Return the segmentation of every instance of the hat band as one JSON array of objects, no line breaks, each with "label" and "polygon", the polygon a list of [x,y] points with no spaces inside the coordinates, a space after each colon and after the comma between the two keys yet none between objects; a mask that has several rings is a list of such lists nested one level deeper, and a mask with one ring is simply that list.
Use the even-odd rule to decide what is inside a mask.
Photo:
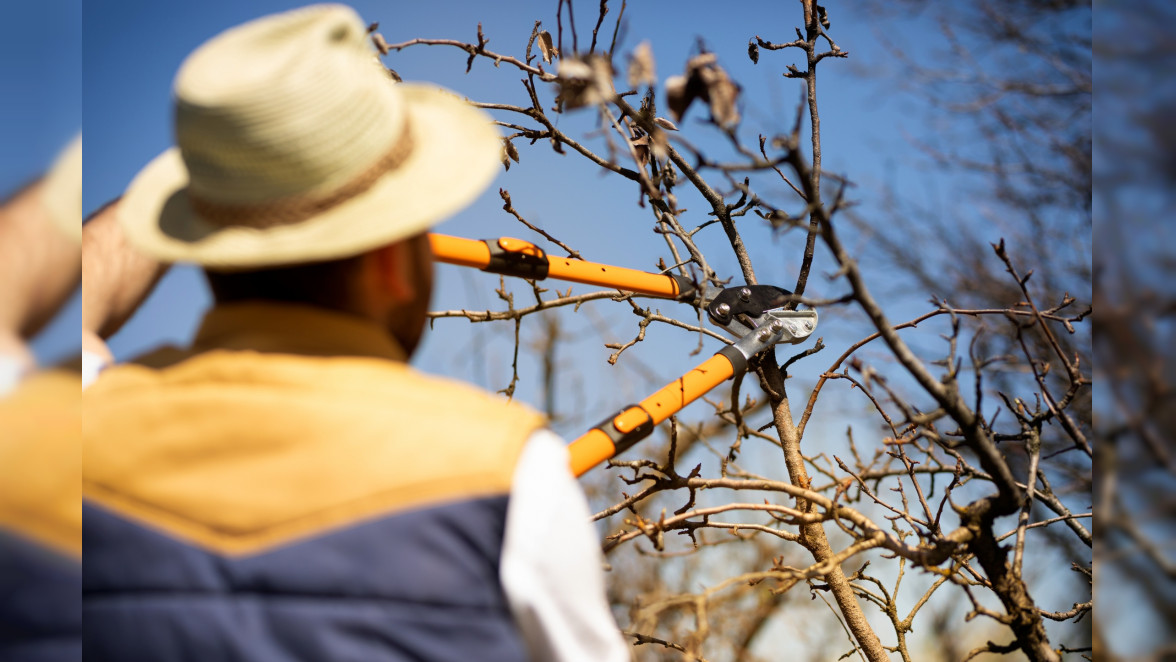
[{"label": "hat band", "polygon": [[302,195],[251,204],[227,204],[210,201],[190,194],[189,199],[192,209],[203,219],[222,228],[239,226],[262,229],[295,224],[320,214],[366,191],[384,175],[398,168],[412,152],[413,141],[406,121],[400,137],[386,154],[351,180],[324,196],[313,197]]}]

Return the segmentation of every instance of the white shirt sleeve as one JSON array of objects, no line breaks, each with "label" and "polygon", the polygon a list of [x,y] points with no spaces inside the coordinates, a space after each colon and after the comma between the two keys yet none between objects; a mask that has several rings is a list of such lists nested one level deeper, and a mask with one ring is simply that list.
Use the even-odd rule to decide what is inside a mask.
[{"label": "white shirt sleeve", "polygon": [[36,365],[26,356],[0,354],[0,397],[10,394],[25,377],[32,372]]},{"label": "white shirt sleeve", "polygon": [[569,456],[564,440],[548,430],[535,432],[527,442],[514,473],[500,568],[500,576],[508,603],[535,662],[629,662],[631,653],[612,615],[606,598],[602,556],[586,499],[569,468]]},{"label": "white shirt sleeve", "polygon": [[108,360],[104,357],[95,353],[84,351],[81,354],[81,366],[82,380],[81,385],[83,390],[96,380],[100,372],[109,366]]}]

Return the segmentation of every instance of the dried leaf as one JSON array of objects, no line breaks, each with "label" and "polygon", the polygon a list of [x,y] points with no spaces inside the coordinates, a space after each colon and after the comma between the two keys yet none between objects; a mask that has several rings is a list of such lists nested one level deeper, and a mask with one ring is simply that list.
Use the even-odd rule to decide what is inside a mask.
[{"label": "dried leaf", "polygon": [[690,59],[687,64],[687,71],[688,75],[704,68],[717,64],[717,56],[713,53],[702,53]]},{"label": "dried leaf", "polygon": [[551,34],[547,31],[541,31],[538,35],[538,44],[544,62],[550,64],[555,57],[559,57],[559,51],[553,44],[553,40]]},{"label": "dried leaf", "polygon": [[387,55],[390,50],[388,45],[383,37],[380,33],[372,33],[371,38],[376,48],[380,51],[381,55]]},{"label": "dried leaf", "polygon": [[729,126],[739,123],[740,117],[736,105],[739,89],[722,68],[718,66],[716,56],[712,53],[704,53],[688,60],[686,75],[673,77],[666,81],[667,102],[674,118],[680,121],[686,110],[695,98],[701,99],[709,104],[713,121],[722,126]]},{"label": "dried leaf", "polygon": [[713,121],[722,126],[730,126],[738,123],[740,119],[735,103],[739,92],[738,87],[718,64],[714,54],[708,53],[692,59],[688,64],[690,71],[690,77],[696,79],[704,89],[698,96],[709,103]]},{"label": "dried leaf", "polygon": [[[677,175],[672,163],[667,162],[662,170],[662,179],[668,189],[677,185]],[[660,270],[666,270],[664,267]]]},{"label": "dried leaf", "polygon": [[672,76],[665,81],[665,88],[667,101],[670,111],[674,118],[680,121],[694,97],[687,95],[687,79],[683,76]]},{"label": "dried leaf", "polygon": [[519,155],[517,150],[513,144],[509,139],[504,139],[505,147],[505,154],[512,160],[517,163],[519,162]]},{"label": "dried leaf", "polygon": [[574,59],[561,59],[558,68],[558,76],[559,92],[557,100],[567,109],[573,109],[596,103],[598,96],[592,88],[592,73],[591,68],[584,60],[572,58]]},{"label": "dried leaf", "polygon": [[600,92],[610,97],[615,94],[615,89],[613,83],[613,78],[614,72],[610,60],[601,56],[592,56],[589,60],[592,70],[595,85]]},{"label": "dried leaf", "polygon": [[569,59],[564,59],[558,64],[557,75],[560,79],[589,81],[592,75],[592,71],[591,67],[586,60],[578,58],[573,58]]},{"label": "dried leaf", "polygon": [[650,148],[650,140],[649,136],[645,135],[630,140],[637,158],[638,165],[643,169],[649,162]]},{"label": "dried leaf", "polygon": [[828,19],[827,15],[826,8],[820,5],[816,5],[817,10],[820,23],[826,30],[830,29],[831,25]]},{"label": "dried leaf", "polygon": [[656,84],[655,64],[651,47],[648,41],[643,41],[636,48],[630,58],[628,72],[628,84],[632,87],[637,87],[641,85],[651,85]]},{"label": "dried leaf", "polygon": [[751,60],[754,64],[758,64],[759,56],[759,47],[757,43],[753,40],[749,40],[748,47],[748,55]]},{"label": "dried leaf", "polygon": [[378,22],[374,22],[369,24],[366,30],[369,34],[373,32],[378,29],[379,25],[379,23]]},{"label": "dried leaf", "polygon": [[663,128],[672,131],[679,131],[675,124],[668,120],[660,117],[654,118],[654,123]]},{"label": "dried leaf", "polygon": [[651,135],[644,135],[630,140],[637,158],[638,165],[643,168],[650,163],[651,158],[664,162],[668,156],[668,140],[664,132],[658,131]]},{"label": "dried leaf", "polygon": [[731,126],[737,124],[740,120],[740,115],[736,107],[736,102],[739,92],[739,88],[727,75],[724,71],[716,66],[712,71],[713,75],[707,82],[709,102],[712,116],[715,122],[722,126]]},{"label": "dried leaf", "polygon": [[612,82],[612,69],[607,59],[599,56],[590,56],[585,59],[571,59],[561,58],[557,74],[560,88],[558,100],[568,110],[601,103],[611,99],[615,93]]},{"label": "dried leaf", "polygon": [[651,137],[650,148],[653,155],[656,159],[664,162],[669,157],[669,144],[668,139],[664,131],[656,131]]}]

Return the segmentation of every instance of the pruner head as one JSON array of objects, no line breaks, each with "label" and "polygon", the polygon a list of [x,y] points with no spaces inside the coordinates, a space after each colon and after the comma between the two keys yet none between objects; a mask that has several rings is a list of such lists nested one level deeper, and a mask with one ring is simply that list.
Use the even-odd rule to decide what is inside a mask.
[{"label": "pruner head", "polygon": [[790,291],[770,285],[745,285],[724,289],[714,296],[706,306],[708,315],[712,322],[738,338],[744,338],[755,335],[763,345],[782,343],[794,344],[804,341],[814,332],[817,322],[817,312],[812,310],[795,311],[796,298]]}]

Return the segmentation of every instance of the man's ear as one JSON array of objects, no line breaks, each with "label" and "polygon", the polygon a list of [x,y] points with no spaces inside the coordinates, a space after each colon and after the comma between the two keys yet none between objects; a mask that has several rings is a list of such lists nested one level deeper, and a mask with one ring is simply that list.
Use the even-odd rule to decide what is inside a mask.
[{"label": "man's ear", "polygon": [[382,291],[391,296],[394,301],[399,302],[411,301],[416,295],[417,284],[414,282],[411,265],[411,259],[407,242],[399,242],[382,247],[373,253],[377,278],[377,285]]}]

